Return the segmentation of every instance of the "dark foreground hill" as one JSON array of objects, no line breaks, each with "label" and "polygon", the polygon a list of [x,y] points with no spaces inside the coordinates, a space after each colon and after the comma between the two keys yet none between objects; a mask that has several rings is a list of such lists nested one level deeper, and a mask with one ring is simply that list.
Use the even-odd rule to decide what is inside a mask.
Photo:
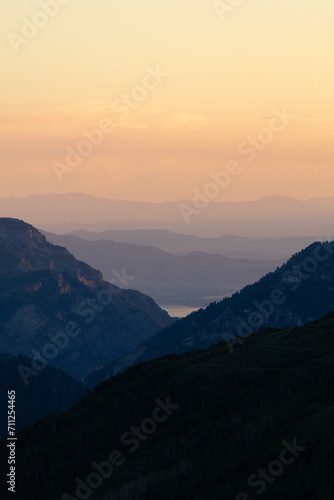
[{"label": "dark foreground hill", "polygon": [[30,376],[31,372],[27,371],[27,367],[31,366],[32,360],[24,356],[14,356],[6,354],[0,354],[0,406],[2,410],[0,416],[0,437],[8,436],[7,415],[8,391],[15,391],[16,395],[16,417],[15,428],[18,430],[48,415],[61,413],[83,397],[85,393],[85,387],[78,381],[73,379],[65,373],[48,365],[44,370],[39,373],[35,372],[35,375]]},{"label": "dark foreground hill", "polygon": [[100,366],[111,358],[115,359],[154,334],[160,329],[171,324],[172,320],[151,298],[133,290],[123,290],[104,281],[101,273],[86,264],[75,259],[65,248],[50,244],[42,234],[30,225],[15,219],[0,219],[0,351],[16,355],[24,354],[35,359],[41,366],[50,364],[78,378]]},{"label": "dark foreground hill", "polygon": [[[231,353],[224,342],[206,351],[168,356],[133,367],[100,385],[72,408],[59,417],[49,417],[20,432],[17,437],[17,486],[15,498],[22,500],[68,500],[93,498],[97,500],[252,500],[260,494],[263,500],[334,500],[334,314],[320,321],[298,328],[281,331],[263,331],[248,338]],[[2,478],[7,467],[7,441],[0,445],[0,462],[3,466]],[[1,499],[14,498],[3,483]]]},{"label": "dark foreground hill", "polygon": [[274,272],[268,274],[260,280],[218,303],[212,303],[205,309],[193,313],[162,331],[116,362],[111,362],[88,378],[89,385],[94,385],[134,364],[170,353],[181,353],[196,349],[204,349],[220,341],[251,334],[261,328],[271,327],[284,328],[302,325],[309,321],[318,319],[334,309],[334,242],[328,243],[315,243],[295,255]]}]

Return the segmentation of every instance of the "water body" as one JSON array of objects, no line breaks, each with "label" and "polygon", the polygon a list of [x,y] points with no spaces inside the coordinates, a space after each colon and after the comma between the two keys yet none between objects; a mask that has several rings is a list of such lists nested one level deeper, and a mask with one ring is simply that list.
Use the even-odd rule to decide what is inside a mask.
[{"label": "water body", "polygon": [[194,311],[196,311],[200,308],[198,307],[179,306],[167,305],[168,306],[161,305],[160,307],[168,312],[171,317],[184,317],[188,315]]},{"label": "water body", "polygon": [[159,306],[170,314],[171,317],[184,317],[195,311],[199,310],[201,308],[205,309],[210,303],[214,302],[218,302],[224,299],[224,298],[231,297],[232,293],[224,294],[218,296],[211,296],[199,297],[200,301],[198,306],[192,306],[170,305],[162,305],[158,302]]}]

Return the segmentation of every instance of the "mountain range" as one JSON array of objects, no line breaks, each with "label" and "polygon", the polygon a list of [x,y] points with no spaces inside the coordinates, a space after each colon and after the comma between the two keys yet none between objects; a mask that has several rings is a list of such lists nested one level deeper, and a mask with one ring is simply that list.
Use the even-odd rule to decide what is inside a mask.
[{"label": "mountain range", "polygon": [[125,353],[173,321],[151,298],[134,290],[123,290],[103,280],[102,273],[75,259],[65,248],[51,244],[32,226],[20,220],[1,218],[0,223],[0,351],[16,355],[23,354],[34,359],[42,368],[49,364],[64,370],[72,376],[79,378],[100,366],[104,363]]},{"label": "mountain range", "polygon": [[[195,236],[183,234],[165,230],[151,230],[140,229],[136,230],[113,230],[98,232],[83,230],[79,230],[62,236],[75,236],[89,241],[106,240],[123,243],[155,247],[165,252],[177,255],[184,255],[194,252],[201,252],[220,255],[227,257],[236,259],[267,260],[278,260],[289,257],[317,240],[317,237],[271,238],[249,238],[233,235],[229,235],[212,238],[202,238]],[[47,236],[51,233],[40,231]]]},{"label": "mountain range", "polygon": [[100,270],[106,279],[123,288],[134,288],[152,297],[160,306],[174,305],[200,307],[205,306],[214,300],[220,300],[243,287],[254,282],[268,272],[276,269],[278,262],[263,260],[238,259],[195,251],[185,255],[176,255],[148,246],[103,240],[90,241],[74,236],[61,236],[43,232],[48,241],[65,247],[77,258]]},{"label": "mountain range", "polygon": [[[93,498],[97,500],[180,500],[186,498],[190,500],[250,500],[260,495],[265,500],[334,500],[333,464],[334,460],[334,402],[333,395],[334,373],[334,314],[302,327],[280,331],[263,331],[250,337],[231,354],[226,344],[222,343],[203,351],[168,356],[135,366],[103,383],[62,415],[47,417],[18,433],[17,462],[17,491],[15,497],[19,500],[68,500]],[[0,443],[0,465],[7,461],[7,440]],[[13,497],[2,480],[0,497],[5,500]]]},{"label": "mountain range", "polygon": [[[157,203],[111,200],[80,193],[36,195],[19,198],[0,198],[0,212],[2,216],[21,218],[39,228],[50,232],[61,233],[82,229],[101,231],[113,229],[165,229],[176,232],[204,237],[216,237],[231,234],[252,237],[297,237],[313,236],[330,238],[333,227],[332,223],[334,214],[334,198],[314,199],[302,201],[287,197],[277,196],[268,197],[253,201],[241,202],[224,202],[210,201],[204,204],[197,200],[191,200]],[[193,216],[187,219],[182,212],[181,206],[186,206],[193,210]]]},{"label": "mountain range", "polygon": [[211,345],[224,340],[231,343],[231,351],[235,344],[244,342],[242,338],[266,327],[281,328],[301,326],[307,322],[316,320],[334,309],[334,242],[318,242],[295,254],[284,264],[255,283],[246,287],[220,302],[213,302],[207,307],[193,313],[161,331],[121,358],[106,365],[88,377],[89,384],[94,385],[123,370],[132,365],[170,353],[178,353],[207,348]]},{"label": "mountain range", "polygon": [[[73,500],[93,498],[97,500],[177,500],[185,497],[191,500],[250,500],[258,493],[263,499],[296,500],[334,500],[332,467],[334,460],[333,396],[334,350],[334,242],[314,242],[253,284],[178,321],[174,321],[149,297],[134,290],[124,290],[104,280],[101,272],[78,260],[64,247],[52,244],[34,227],[20,220],[4,218],[0,220],[0,343],[1,398],[5,407],[9,381],[17,394],[18,427],[16,455],[16,497],[20,500]],[[2,478],[7,475],[8,440],[0,441],[0,463]],[[4,480],[0,487],[3,500],[12,497]],[[84,385],[70,377],[81,378],[93,389],[84,395]],[[117,245],[125,257],[125,244],[106,241],[107,245]],[[0,423],[5,430],[7,420],[2,416]],[[101,241],[84,242],[79,244],[97,244]]]}]

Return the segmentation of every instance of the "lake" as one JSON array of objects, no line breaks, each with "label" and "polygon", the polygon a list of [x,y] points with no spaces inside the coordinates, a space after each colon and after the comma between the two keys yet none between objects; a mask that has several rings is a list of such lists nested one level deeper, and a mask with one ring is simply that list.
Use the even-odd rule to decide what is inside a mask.
[{"label": "lake", "polygon": [[196,311],[200,308],[198,307],[179,306],[167,305],[168,306],[161,305],[160,307],[168,312],[171,317],[184,317],[188,315],[194,311]]}]

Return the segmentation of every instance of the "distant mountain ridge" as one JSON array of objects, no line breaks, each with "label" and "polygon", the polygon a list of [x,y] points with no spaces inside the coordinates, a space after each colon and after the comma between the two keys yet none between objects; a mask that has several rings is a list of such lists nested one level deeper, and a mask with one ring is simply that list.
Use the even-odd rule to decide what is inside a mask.
[{"label": "distant mountain ridge", "polygon": [[0,351],[16,355],[23,354],[38,359],[40,363],[48,363],[78,378],[101,365],[111,357],[117,358],[121,352],[126,353],[131,345],[137,345],[154,334],[160,329],[171,324],[172,320],[151,298],[134,290],[123,290],[103,280],[102,274],[84,263],[76,260],[65,248],[53,245],[32,226],[16,219],[0,219]]},{"label": "distant mountain ridge", "polygon": [[[40,207],[57,208],[57,212],[52,217],[54,221],[62,219],[68,220],[68,209],[71,205],[72,221],[90,223],[95,221],[108,220],[107,213],[111,220],[136,220],[140,221],[157,220],[168,222],[178,222],[180,218],[180,204],[192,204],[191,200],[170,201],[157,203],[157,202],[115,200],[103,198],[81,193],[34,195],[20,198],[0,198],[0,211],[15,211],[20,210],[20,203],[35,217],[45,221],[50,220],[50,216],[42,212]],[[198,220],[238,219],[253,218],[264,220],[268,220],[268,214],[271,219],[281,220],[286,217],[313,215],[320,214],[325,215],[328,210],[334,209],[334,198],[325,198],[323,201],[319,198],[302,201],[291,197],[279,196],[268,196],[252,201],[235,202],[227,201],[211,201],[209,205],[198,214]],[[66,218],[61,216],[67,214]]]},{"label": "distant mountain ridge", "polygon": [[79,229],[107,230],[112,229],[167,229],[181,233],[212,237],[233,234],[256,237],[319,236],[329,235],[332,230],[332,222],[334,214],[334,205],[328,197],[323,201],[318,199],[302,201],[287,197],[277,196],[268,197],[253,201],[239,202],[222,202],[212,201],[203,209],[198,211],[187,224],[179,206],[185,205],[192,206],[194,200],[158,203],[140,202],[104,199],[81,193],[60,194],[36,195],[19,198],[0,198],[0,212],[3,216],[21,218],[45,230],[52,232],[67,232]]},{"label": "distant mountain ridge", "polygon": [[[234,235],[228,235],[212,238],[203,238],[192,235],[187,235],[166,230],[150,229],[140,229],[136,230],[111,230],[99,232],[95,232],[86,230],[77,230],[61,236],[75,236],[90,241],[107,240],[132,244],[152,246],[169,253],[179,255],[183,255],[195,251],[223,255],[226,257],[237,259],[254,259],[277,260],[290,257],[293,254],[316,241],[318,237],[312,236],[308,237],[280,238],[253,238]],[[47,233],[42,231],[43,235]]]},{"label": "distant mountain ridge", "polygon": [[242,337],[255,332],[262,328],[274,327],[282,329],[301,325],[320,318],[334,309],[334,242],[328,243],[317,242],[296,254],[274,272],[269,273],[258,281],[218,303],[214,302],[206,308],[193,313],[160,332],[137,348],[115,362],[108,363],[104,367],[88,376],[88,384],[94,385],[123,370],[132,365],[171,353],[181,353],[198,349],[206,349],[211,345],[221,341],[243,343]]},{"label": "distant mountain ridge", "polygon": [[[97,241],[89,241],[73,236],[60,236],[44,232],[47,239],[53,243],[62,245],[69,249],[76,257],[101,270],[105,278],[125,288],[134,288],[152,297],[162,306],[173,305],[200,307],[204,306],[215,300],[219,300],[226,296],[255,281],[268,272],[274,270],[280,262],[261,260],[239,259],[228,258],[222,255],[209,254],[195,251],[185,255],[174,255],[149,246],[101,240]],[[122,279],[121,270],[126,277]]]}]

